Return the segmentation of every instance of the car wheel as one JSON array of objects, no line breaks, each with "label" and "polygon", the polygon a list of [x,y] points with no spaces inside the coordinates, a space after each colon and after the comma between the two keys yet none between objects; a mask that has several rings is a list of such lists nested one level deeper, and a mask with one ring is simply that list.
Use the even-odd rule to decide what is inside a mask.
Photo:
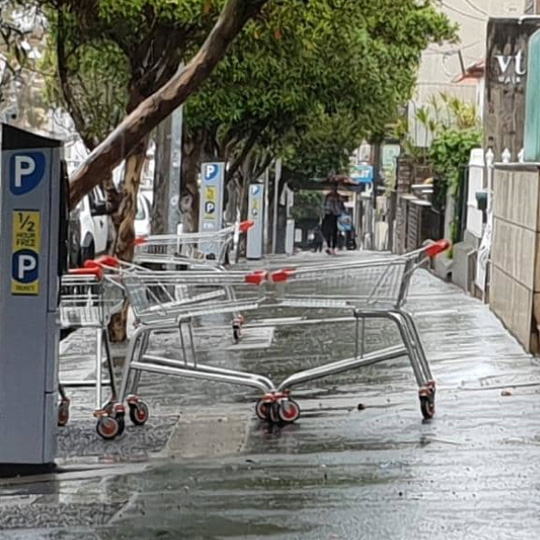
[{"label": "car wheel", "polygon": [[79,266],[81,266],[82,267],[87,260],[91,260],[95,258],[95,245],[93,240],[90,240],[90,243],[87,245],[83,245],[80,252],[80,262]]}]

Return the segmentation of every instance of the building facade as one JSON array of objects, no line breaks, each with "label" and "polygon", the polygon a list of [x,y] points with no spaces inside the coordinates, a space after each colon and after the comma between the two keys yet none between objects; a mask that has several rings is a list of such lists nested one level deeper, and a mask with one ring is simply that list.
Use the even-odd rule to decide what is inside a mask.
[{"label": "building facade", "polygon": [[437,4],[442,12],[459,25],[459,34],[460,42],[455,44],[432,45],[424,52],[418,76],[417,90],[409,105],[409,117],[410,135],[418,146],[428,146],[431,141],[431,134],[425,132],[423,125],[416,121],[416,112],[422,107],[429,107],[433,98],[445,93],[482,107],[478,99],[478,88],[475,80],[462,80],[466,68],[486,58],[486,42],[488,21],[490,17],[517,17],[523,14],[527,7],[524,0],[439,0]]}]

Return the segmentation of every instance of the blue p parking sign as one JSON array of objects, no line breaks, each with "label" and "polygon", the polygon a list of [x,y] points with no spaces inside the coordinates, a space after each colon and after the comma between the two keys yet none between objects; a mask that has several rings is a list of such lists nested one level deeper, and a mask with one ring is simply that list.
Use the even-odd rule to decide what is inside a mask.
[{"label": "blue p parking sign", "polygon": [[220,164],[217,164],[211,163],[209,164],[205,164],[204,179],[206,182],[210,182],[216,179],[220,171]]},{"label": "blue p parking sign", "polygon": [[13,254],[12,261],[12,275],[14,280],[21,284],[26,285],[33,283],[38,279],[39,271],[38,254],[30,250],[21,250]]},{"label": "blue p parking sign", "polygon": [[15,195],[23,195],[30,192],[36,188],[44,178],[46,166],[46,159],[44,153],[37,151],[23,152],[13,154],[10,159],[10,191]]}]

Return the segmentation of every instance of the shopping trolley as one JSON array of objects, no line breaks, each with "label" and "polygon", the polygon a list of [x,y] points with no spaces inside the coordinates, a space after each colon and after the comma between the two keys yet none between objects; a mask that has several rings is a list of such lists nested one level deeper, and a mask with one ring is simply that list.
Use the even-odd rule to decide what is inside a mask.
[{"label": "shopping trolley", "polygon": [[190,265],[202,264],[207,267],[211,266],[224,268],[230,265],[238,247],[240,235],[247,232],[253,225],[253,221],[242,221],[218,231],[194,233],[184,233],[177,235],[157,235],[138,238],[135,245],[134,263],[145,264]]},{"label": "shopping trolley", "polygon": [[[137,394],[141,373],[146,372],[188,376],[230,382],[259,380],[259,376],[204,365],[198,361],[193,328],[193,320],[226,314],[234,316],[238,313],[257,309],[265,298],[264,284],[266,276],[265,272],[252,272],[187,269],[180,271],[152,271],[134,264],[121,263],[119,276],[134,316],[135,329],[129,343],[124,366],[118,400],[98,421],[97,432],[103,439],[113,439],[125,430],[125,402],[128,406],[130,421],[137,426],[145,424],[149,416],[149,407]],[[178,332],[180,343],[180,358],[175,360],[153,356],[146,354],[152,333],[168,331]],[[93,263],[103,266],[103,260]]]},{"label": "shopping trolley", "polygon": [[[231,262],[235,260],[239,244],[240,235],[247,233],[254,224],[252,220],[246,220],[220,230],[212,232],[192,233],[184,233],[177,235],[159,235],[136,239],[134,261],[137,265],[152,269],[215,271],[230,268]],[[242,336],[242,329],[246,321],[242,313],[237,313],[232,322],[232,331],[235,342],[239,342]]]},{"label": "shopping trolley", "polygon": [[[61,324],[61,337],[65,337],[74,330],[84,328],[95,330],[96,355],[95,360],[95,378],[91,380],[62,380],[59,385],[60,401],[58,415],[58,424],[63,427],[69,422],[70,400],[66,393],[65,388],[95,388],[95,416],[103,415],[105,410],[109,409],[116,400],[117,392],[114,370],[107,329],[111,316],[121,311],[124,301],[124,294],[120,283],[116,280],[114,275],[105,275],[104,270],[96,266],[87,268],[73,269],[66,275],[62,277],[61,284],[60,318]],[[103,349],[105,350],[107,374],[108,378],[104,379],[102,371]],[[107,403],[103,402],[103,390],[106,386],[110,388],[111,393]]]},{"label": "shopping trolley", "polygon": [[[357,260],[275,270],[269,273],[262,271],[247,273],[238,271],[209,273],[189,270],[182,272],[131,272],[122,276],[122,282],[136,317],[137,328],[130,342],[123,373],[118,402],[106,417],[101,418],[100,436],[113,439],[123,431],[125,410],[123,403],[127,402],[131,422],[140,426],[148,421],[148,407],[137,395],[140,376],[143,371],[233,384],[257,389],[263,395],[256,403],[256,415],[263,420],[281,424],[294,422],[300,417],[300,406],[291,397],[292,387],[329,376],[407,356],[409,360],[418,386],[421,411],[426,419],[435,415],[435,382],[412,316],[403,308],[414,271],[432,257],[449,248],[447,241],[440,241],[403,256],[366,260]],[[198,363],[191,321],[195,318],[238,310],[288,308],[304,308],[306,313],[318,313],[327,310],[337,312],[334,316],[317,318],[303,317],[272,319],[249,324],[248,328],[327,325],[349,323],[355,324],[355,348],[353,356],[292,374],[279,383],[274,383],[269,377],[254,373],[217,368]],[[370,353],[365,352],[365,321],[375,319],[389,320],[397,326],[403,343]],[[178,329],[180,340],[180,359],[172,359],[147,353],[148,342],[153,331]],[[234,298],[225,292],[227,285],[235,289]],[[270,285],[273,289],[270,295],[267,289]]]},{"label": "shopping trolley", "polygon": [[[357,260],[283,269],[271,272],[269,279],[276,287],[275,301],[282,307],[353,312],[343,317],[295,320],[293,324],[301,326],[337,324],[355,322],[355,353],[353,357],[336,361],[311,369],[292,374],[259,400],[256,406],[256,413],[262,419],[277,422],[293,422],[300,416],[300,406],[290,398],[292,387],[329,376],[402,357],[408,356],[418,387],[421,411],[424,418],[429,419],[435,415],[435,383],[413,316],[404,308],[413,272],[432,258],[448,249],[451,245],[445,240],[432,243],[422,248],[399,257],[380,258],[375,260]],[[366,321],[376,319],[389,320],[397,326],[403,344],[365,353]]]}]

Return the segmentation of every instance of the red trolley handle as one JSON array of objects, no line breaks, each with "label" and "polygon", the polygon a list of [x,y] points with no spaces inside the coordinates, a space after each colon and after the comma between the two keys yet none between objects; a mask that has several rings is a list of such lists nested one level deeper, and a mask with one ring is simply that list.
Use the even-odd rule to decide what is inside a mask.
[{"label": "red trolley handle", "polygon": [[241,233],[247,233],[254,225],[254,221],[252,220],[248,220],[240,222],[239,227],[239,229]]},{"label": "red trolley handle", "polygon": [[296,272],[296,270],[292,268],[285,268],[276,271],[271,274],[271,281],[274,283],[279,283],[288,281],[292,277],[293,277]]},{"label": "red trolley handle", "polygon": [[103,269],[104,267],[113,268],[118,268],[120,265],[120,261],[116,258],[108,255],[104,255],[97,258],[93,260],[89,260],[84,263],[84,268],[95,268],[97,267]]},{"label": "red trolley handle", "polygon": [[447,240],[443,239],[435,242],[429,245],[425,248],[424,252],[427,257],[432,258],[446,251],[451,248],[451,243]]},{"label": "red trolley handle", "polygon": [[267,271],[259,270],[246,275],[244,278],[245,283],[250,284],[259,285],[259,286],[266,281],[268,275]]}]

